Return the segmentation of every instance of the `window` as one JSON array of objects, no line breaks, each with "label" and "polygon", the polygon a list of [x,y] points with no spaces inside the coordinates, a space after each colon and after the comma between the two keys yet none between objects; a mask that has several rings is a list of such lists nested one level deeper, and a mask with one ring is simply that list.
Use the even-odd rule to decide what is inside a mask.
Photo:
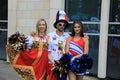
[{"label": "window", "polygon": [[6,51],[5,47],[7,42],[7,28],[8,30],[7,24],[8,14],[7,16],[8,12],[8,0],[0,0],[0,59],[2,59],[6,60],[6,52],[4,51]]},{"label": "window", "polygon": [[78,19],[82,21],[92,21],[90,22],[94,21],[92,22],[96,21],[98,22],[99,20],[100,22],[100,12],[101,8],[100,10],[101,0],[66,0],[66,12],[67,12],[69,17],[69,21],[78,20]]},{"label": "window", "polygon": [[[109,0],[111,1],[110,4],[111,2],[110,6],[110,10],[109,23],[109,28],[108,35],[109,33],[108,40],[108,51],[107,60],[108,58],[107,65],[107,76],[115,79],[120,79],[120,71],[119,73],[120,69],[120,0]],[[114,66],[111,66],[112,65]]]},{"label": "window", "polygon": [[8,12],[8,10],[7,6],[8,8],[7,0],[0,0],[0,20],[7,20],[8,16],[7,18],[8,14],[7,16]]},{"label": "window", "polygon": [[111,0],[110,8],[110,12],[109,21],[112,22],[120,22],[120,0]]}]

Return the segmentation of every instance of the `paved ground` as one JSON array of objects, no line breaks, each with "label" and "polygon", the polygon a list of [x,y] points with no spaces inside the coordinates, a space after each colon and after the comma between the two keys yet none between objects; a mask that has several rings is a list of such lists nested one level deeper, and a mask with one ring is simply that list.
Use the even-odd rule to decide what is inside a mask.
[{"label": "paved ground", "polygon": [[5,61],[1,61],[0,59],[0,80],[21,80],[21,79],[12,68],[9,64],[9,63]]},{"label": "paved ground", "polygon": [[[21,79],[12,68],[8,62],[1,60],[0,61],[0,80],[21,80]],[[96,78],[91,76],[86,76],[85,75],[84,80],[100,80]]]}]

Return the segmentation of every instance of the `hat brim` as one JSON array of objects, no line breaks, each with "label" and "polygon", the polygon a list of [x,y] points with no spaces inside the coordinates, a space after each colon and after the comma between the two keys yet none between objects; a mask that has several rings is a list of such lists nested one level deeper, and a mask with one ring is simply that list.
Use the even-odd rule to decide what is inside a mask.
[{"label": "hat brim", "polygon": [[66,24],[65,29],[68,27],[69,27],[69,25],[68,21],[64,20],[59,20],[54,23],[54,27],[56,28],[57,23],[62,22],[64,22]]}]

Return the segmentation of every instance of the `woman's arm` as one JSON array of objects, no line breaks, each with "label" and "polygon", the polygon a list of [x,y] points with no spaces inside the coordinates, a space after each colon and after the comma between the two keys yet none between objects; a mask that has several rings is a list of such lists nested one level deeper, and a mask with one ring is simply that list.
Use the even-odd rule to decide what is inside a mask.
[{"label": "woman's arm", "polygon": [[84,54],[88,54],[89,50],[89,42],[88,38],[85,38],[84,36],[84,44],[85,42],[84,49]]},{"label": "woman's arm", "polygon": [[72,37],[70,37],[66,40],[65,51],[66,53],[70,53],[69,52],[70,43],[69,45],[71,38]]},{"label": "woman's arm", "polygon": [[48,54],[48,58],[54,65],[55,62],[50,52]]}]

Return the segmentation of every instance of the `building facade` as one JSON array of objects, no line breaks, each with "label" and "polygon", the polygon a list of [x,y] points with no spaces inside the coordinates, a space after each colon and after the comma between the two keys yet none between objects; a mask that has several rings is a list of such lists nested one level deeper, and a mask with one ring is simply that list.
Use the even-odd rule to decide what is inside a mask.
[{"label": "building facade", "polygon": [[64,31],[70,32],[71,26],[73,21],[77,19],[81,20],[83,22],[85,34],[89,35],[90,45],[90,49],[89,53],[92,58],[93,58],[94,62],[94,64],[91,70],[90,69],[90,74],[95,75],[96,75],[100,78],[104,78],[109,77],[115,79],[120,79],[120,31],[120,0],[3,0],[1,1],[6,1],[6,5],[8,9],[5,11],[8,13],[7,18],[4,19],[0,17],[0,24],[2,24],[2,26],[0,26],[0,43],[2,44],[0,47],[0,54],[0,58],[6,58],[5,50],[5,46],[7,42],[7,38],[12,34],[17,31],[18,31],[27,35],[32,31],[35,31],[35,27],[36,23],[39,18],[43,18],[47,21],[48,27],[48,33],[54,31],[53,23],[55,22],[56,14],[56,12],[60,9],[64,10],[68,13],[69,19],[70,27]]}]

